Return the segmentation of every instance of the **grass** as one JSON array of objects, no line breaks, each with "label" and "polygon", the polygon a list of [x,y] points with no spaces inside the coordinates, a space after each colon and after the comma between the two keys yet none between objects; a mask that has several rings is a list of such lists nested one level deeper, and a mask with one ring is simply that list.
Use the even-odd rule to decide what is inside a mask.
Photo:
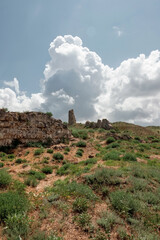
[{"label": "grass", "polygon": [[71,196],[76,197],[84,197],[89,200],[94,201],[98,200],[98,198],[94,193],[87,185],[75,182],[75,181],[70,182],[64,181],[57,181],[54,186],[52,190],[54,193],[58,194],[63,197],[67,197]]},{"label": "grass", "polygon": [[[71,229],[73,229],[73,238],[79,237],[88,239],[99,240],[108,240],[112,238],[118,239],[129,240],[133,239],[138,240],[158,240],[160,232],[159,228],[160,220],[160,164],[159,157],[160,153],[159,140],[159,128],[147,128],[136,126],[132,124],[116,123],[114,130],[88,129],[84,128],[84,124],[77,124],[73,127],[70,127],[74,132],[76,139],[72,142],[64,143],[63,147],[56,150],[51,146],[42,144],[23,149],[7,150],[1,149],[0,156],[0,228],[3,229],[3,237],[9,240],[20,240],[18,238],[32,240],[61,240],[69,236]],[[38,150],[37,157],[33,154]],[[52,176],[45,176],[54,172]],[[40,187],[34,188],[38,183]],[[22,162],[25,158],[26,163]]]},{"label": "grass", "polygon": [[64,158],[63,154],[62,154],[58,152],[54,154],[53,155],[53,159],[56,160],[63,160]]},{"label": "grass", "polygon": [[5,220],[9,215],[21,213],[26,212],[28,210],[29,204],[28,200],[24,194],[20,194],[17,192],[9,191],[0,194],[0,220]]},{"label": "grass", "polygon": [[44,151],[44,149],[42,148],[38,148],[40,149],[36,149],[34,152],[34,156],[37,156],[41,155]]},{"label": "grass", "polygon": [[82,141],[80,141],[76,143],[76,146],[79,147],[86,147],[86,142]]},{"label": "grass", "polygon": [[106,211],[107,212],[103,212],[101,215],[101,218],[98,219],[97,222],[98,225],[105,230],[106,233],[109,233],[114,226],[119,223],[119,224],[123,222],[122,219],[119,218],[114,212],[110,212]]},{"label": "grass", "polygon": [[12,179],[8,172],[7,173],[6,169],[0,169],[0,188],[4,188],[8,187],[11,183]]},{"label": "grass", "polygon": [[119,185],[121,181],[120,182],[119,176],[119,172],[113,169],[105,168],[100,168],[102,169],[97,169],[93,174],[85,176],[85,182],[89,185],[95,190],[100,190],[102,186]]},{"label": "grass", "polygon": [[111,193],[110,196],[111,203],[114,209],[124,214],[129,215],[133,215],[139,210],[140,206],[139,202],[136,199],[133,194],[129,193],[125,191],[119,190],[116,191]]},{"label": "grass", "polygon": [[42,172],[45,174],[52,174],[53,170],[54,169],[50,166],[46,166],[42,168]]}]

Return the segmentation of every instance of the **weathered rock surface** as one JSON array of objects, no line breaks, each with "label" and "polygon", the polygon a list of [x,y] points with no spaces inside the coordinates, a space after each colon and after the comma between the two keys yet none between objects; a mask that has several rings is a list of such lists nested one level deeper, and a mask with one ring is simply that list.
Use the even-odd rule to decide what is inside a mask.
[{"label": "weathered rock surface", "polygon": [[106,130],[112,129],[112,126],[110,122],[106,119],[101,119],[103,120],[97,120],[97,122],[91,122],[87,121],[85,124],[85,127],[94,128],[102,128]]},{"label": "weathered rock surface", "polygon": [[69,125],[73,125],[76,124],[76,119],[74,114],[74,110],[72,109],[73,110],[69,110],[68,117],[68,123]]},{"label": "weathered rock surface", "polygon": [[67,139],[72,135],[65,124],[63,124],[61,120],[57,120],[48,115],[44,113],[38,112],[27,112],[23,113],[13,112],[7,112],[3,109],[0,109],[0,146],[7,146],[11,145],[14,141],[18,141],[23,144],[25,144],[29,142],[45,142],[50,141],[52,145],[53,144],[57,144],[61,142],[62,140]]}]

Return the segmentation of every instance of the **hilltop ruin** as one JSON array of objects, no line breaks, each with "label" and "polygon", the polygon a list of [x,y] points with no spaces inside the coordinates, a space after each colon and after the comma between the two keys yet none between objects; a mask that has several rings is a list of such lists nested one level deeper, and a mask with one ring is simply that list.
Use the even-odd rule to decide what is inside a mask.
[{"label": "hilltop ruin", "polygon": [[57,144],[70,137],[71,133],[70,132],[65,124],[63,124],[61,120],[57,120],[50,116],[50,114],[46,114],[41,112],[27,112],[23,113],[15,112],[8,112],[4,109],[0,109],[0,146],[9,146],[13,144],[14,142],[18,142],[24,144],[26,144],[30,142],[41,142],[43,143],[50,142],[50,144]]}]

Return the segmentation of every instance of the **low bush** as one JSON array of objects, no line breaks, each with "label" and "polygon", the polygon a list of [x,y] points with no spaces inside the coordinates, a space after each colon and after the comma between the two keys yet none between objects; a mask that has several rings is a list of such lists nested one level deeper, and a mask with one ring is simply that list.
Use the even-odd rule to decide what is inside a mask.
[{"label": "low bush", "polygon": [[86,142],[82,141],[80,141],[76,143],[76,146],[79,147],[86,147]]},{"label": "low bush", "polygon": [[45,178],[46,176],[44,173],[32,170],[31,170],[27,173],[30,175],[34,176],[36,179],[41,180]]},{"label": "low bush", "polygon": [[79,157],[83,156],[83,151],[80,150],[82,149],[78,149],[76,152],[76,156]]},{"label": "low bush", "polygon": [[101,186],[110,185],[115,185],[120,184],[120,179],[118,177],[118,171],[113,169],[106,168],[102,168],[97,170],[93,174],[85,176],[85,182],[89,185],[94,189],[97,190],[99,190],[103,187]]},{"label": "low bush", "polygon": [[44,166],[46,167],[42,168],[42,172],[46,174],[52,174],[53,170],[54,169],[50,166]]},{"label": "low bush", "polygon": [[17,159],[16,159],[15,163],[19,164],[27,162],[27,161],[28,160],[19,158]]},{"label": "low bush", "polygon": [[136,156],[134,154],[127,152],[129,153],[127,153],[123,156],[123,160],[126,161],[137,161]]},{"label": "low bush", "polygon": [[15,213],[11,215],[8,215],[6,219],[5,220],[6,228],[7,226],[6,231],[7,235],[11,238],[9,239],[17,239],[17,236],[20,236],[26,238],[28,234],[29,230],[30,221],[25,213]]},{"label": "low bush", "polygon": [[108,144],[115,142],[115,138],[113,137],[108,137],[106,141],[107,145]]},{"label": "low bush", "polygon": [[86,130],[76,130],[78,129],[74,130],[76,129],[72,130],[72,135],[76,138],[80,138],[84,140],[86,140],[88,137],[88,131]]},{"label": "low bush", "polygon": [[98,163],[97,162],[97,159],[95,158],[90,158],[85,161],[84,162],[85,165],[94,164]]},{"label": "low bush", "polygon": [[116,148],[120,147],[120,144],[117,142],[112,142],[114,143],[111,143],[105,147],[107,148],[105,149]]},{"label": "low bush", "polygon": [[9,174],[5,169],[1,169],[0,172],[0,188],[5,188],[10,185],[10,184],[12,180],[11,176]]},{"label": "low bush", "polygon": [[24,182],[24,184],[28,185],[27,186],[35,187],[39,184],[38,183],[37,179],[33,176],[29,176]]},{"label": "low bush", "polygon": [[76,199],[73,203],[73,211],[76,212],[81,213],[87,211],[88,207],[88,202],[86,198],[85,198],[79,197],[81,198],[76,198]]},{"label": "low bush", "polygon": [[132,215],[136,213],[138,211],[139,207],[139,202],[135,199],[133,195],[124,191],[118,190],[116,191],[111,193],[110,196],[111,203],[114,208],[122,213],[126,214],[127,215]]},{"label": "low bush", "polygon": [[106,153],[103,157],[104,162],[106,160],[120,160],[120,153],[117,151],[113,151]]},{"label": "low bush", "polygon": [[94,201],[98,200],[98,198],[94,193],[87,185],[78,183],[74,181],[69,183],[70,182],[64,181],[56,181],[54,185],[53,192],[54,192],[62,196],[63,197],[73,196],[76,197],[84,197],[89,200]]},{"label": "low bush", "polygon": [[53,154],[53,159],[58,160],[63,160],[64,158],[63,154],[59,153],[58,151],[57,153]]},{"label": "low bush", "polygon": [[70,148],[68,147],[69,146],[65,147],[64,151],[66,152],[70,152]]},{"label": "low bush", "polygon": [[4,167],[4,163],[0,162],[0,168]]},{"label": "low bush", "polygon": [[1,193],[0,196],[0,220],[3,220],[7,218],[8,216],[9,215],[21,213],[26,212],[28,210],[29,204],[28,200],[24,194],[19,194],[18,192],[14,192],[10,191],[9,192]]},{"label": "low bush", "polygon": [[81,213],[81,215],[80,213],[76,219],[76,221],[81,228],[85,231],[88,231],[89,228],[91,223],[91,216],[87,213]]},{"label": "low bush", "polygon": [[36,149],[34,152],[34,156],[36,156],[40,155],[44,152],[43,148],[38,148],[40,149]]},{"label": "low bush", "polygon": [[14,159],[15,157],[15,155],[13,154],[8,154],[8,159]]},{"label": "low bush", "polygon": [[51,153],[53,153],[53,149],[47,149],[47,153],[53,154]]},{"label": "low bush", "polygon": [[121,221],[119,217],[114,213],[110,212],[104,212],[101,217],[101,218],[97,220],[97,224],[102,227],[105,231],[107,233],[109,233],[115,224],[120,223]]}]

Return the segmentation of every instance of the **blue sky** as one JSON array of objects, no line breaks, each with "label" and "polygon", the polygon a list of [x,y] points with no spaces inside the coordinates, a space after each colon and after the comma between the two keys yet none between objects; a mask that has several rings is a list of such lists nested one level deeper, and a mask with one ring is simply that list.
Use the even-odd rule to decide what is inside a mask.
[{"label": "blue sky", "polygon": [[[51,42],[58,36],[70,35],[74,37],[77,36],[83,41],[83,47],[87,47],[91,51],[95,52],[101,59],[103,64],[115,69],[125,60],[134,58],[135,59],[141,54],[145,54],[146,58],[154,50],[160,49],[160,25],[159,27],[160,17],[159,13],[160,7],[160,0],[78,0],[46,0],[1,0],[0,4],[0,87],[4,90],[4,82],[13,81],[14,77],[18,79],[21,90],[25,91],[27,97],[32,94],[42,92],[42,87],[40,83],[46,78],[43,73],[47,62],[51,60],[48,51]],[[60,88],[64,90],[62,85]]]}]

